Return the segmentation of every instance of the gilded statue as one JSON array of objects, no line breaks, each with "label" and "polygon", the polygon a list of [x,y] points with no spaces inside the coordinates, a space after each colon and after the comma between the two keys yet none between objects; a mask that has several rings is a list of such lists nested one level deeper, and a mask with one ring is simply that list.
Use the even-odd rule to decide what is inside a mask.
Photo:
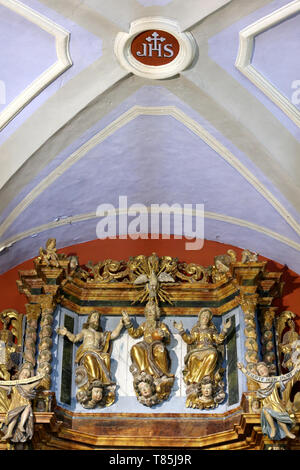
[{"label": "gilded statue", "polygon": [[17,380],[7,381],[0,381],[0,388],[6,391],[0,393],[0,411],[6,413],[5,421],[1,426],[1,431],[5,433],[1,440],[4,441],[10,441],[16,443],[22,443],[32,439],[34,430],[34,419],[31,402],[36,395],[35,389],[43,378],[43,375],[34,376],[33,366],[29,363],[22,364],[22,366],[18,374]]},{"label": "gilded statue", "polygon": [[76,335],[70,332],[64,327],[56,329],[58,334],[66,337],[73,343],[83,342],[77,350],[75,361],[78,366],[75,373],[76,377],[75,380],[78,388],[76,396],[78,402],[85,408],[92,408],[110,406],[115,400],[115,392],[116,384],[111,380],[110,371],[110,363],[111,359],[110,355],[111,345],[111,341],[117,338],[120,334],[123,327],[122,318],[116,328],[111,332],[107,331],[103,332],[100,326],[100,312],[94,311],[89,314],[87,321],[84,325],[80,333]]},{"label": "gilded statue", "polygon": [[167,283],[174,283],[175,280],[168,270],[174,268],[174,262],[172,258],[166,257],[159,259],[155,253],[151,253],[153,254],[147,258],[143,256],[139,256],[136,260],[138,263],[138,268],[141,273],[136,278],[133,282],[133,284],[138,286],[143,285],[144,287],[142,291],[136,296],[134,303],[138,302],[142,303],[146,301],[154,301],[158,304],[159,300],[171,303],[168,292],[162,287]]},{"label": "gilded statue", "polygon": [[161,286],[161,283],[175,282],[174,278],[170,274],[163,272],[158,275],[153,271],[148,275],[142,274],[135,279],[134,285],[144,284],[144,292],[138,296],[137,300],[142,302],[146,299],[154,299],[157,303],[159,297],[163,300],[167,300],[167,297],[162,295],[164,292]]},{"label": "gilded statue", "polygon": [[284,327],[287,325],[289,329],[284,333],[282,337],[281,342],[279,342],[279,353],[283,354],[282,365],[285,369],[290,370],[293,368],[292,355],[293,350],[296,343],[299,339],[299,335],[295,330],[295,323],[294,319],[296,316],[293,312],[289,311],[283,311],[277,321],[277,326],[279,335],[281,336],[284,330]]},{"label": "gilded statue", "polygon": [[183,341],[189,345],[189,350],[184,359],[185,367],[183,371],[183,379],[187,386],[187,395],[186,406],[195,408],[211,408],[212,404],[207,399],[208,406],[206,407],[204,397],[208,398],[208,394],[207,390],[210,389],[210,399],[214,399],[214,408],[225,399],[224,386],[222,379],[223,370],[219,365],[220,353],[219,348],[224,342],[231,325],[231,319],[227,319],[223,326],[222,332],[218,333],[217,329],[212,320],[213,315],[211,310],[207,308],[202,308],[198,315],[198,321],[189,334],[184,330],[182,322],[174,322],[174,326],[182,337]]},{"label": "gilded statue", "polygon": [[58,267],[59,267],[59,256],[57,253],[56,244],[56,240],[55,238],[51,238],[47,240],[46,245],[44,250],[41,246],[39,253],[39,257],[37,258],[40,264],[46,264],[47,266]]},{"label": "gilded statue", "polygon": [[270,376],[269,369],[266,363],[260,361],[256,366],[256,374],[248,371],[242,363],[238,363],[238,367],[245,375],[258,384],[259,388],[256,392],[257,397],[261,402],[261,425],[263,434],[267,435],[271,440],[280,440],[286,437],[293,439],[296,437],[291,431],[295,423],[292,416],[287,407],[292,386],[299,377],[300,368],[299,363],[288,373],[280,376]]},{"label": "gilded statue", "polygon": [[257,263],[258,261],[258,254],[247,249],[244,249],[242,253],[241,263],[245,264],[246,263]]},{"label": "gilded statue", "polygon": [[[18,342],[19,340],[18,336],[21,336],[20,327],[20,317],[18,313],[14,311],[3,311],[0,315],[0,319],[2,323],[2,328],[0,331],[0,379],[5,380],[10,380],[12,374],[14,374],[17,370],[18,365],[20,357],[20,353],[21,347],[15,343],[15,338]],[[12,328],[9,326],[12,325]]]},{"label": "gilded statue", "polygon": [[221,281],[225,281],[231,276],[230,272],[230,268],[232,264],[232,263],[236,262],[236,254],[233,250],[229,250],[228,249],[227,254],[215,256],[214,260],[214,264],[212,267],[212,279],[214,283],[220,282]]},{"label": "gilded statue", "polygon": [[137,398],[139,402],[146,406],[152,406],[167,399],[171,391],[174,381],[174,375],[170,373],[170,360],[168,351],[166,347],[170,342],[171,338],[170,332],[167,326],[160,321],[160,309],[153,299],[148,301],[145,307],[144,313],[146,321],[136,328],[133,325],[126,311],[122,312],[124,324],[130,336],[136,339],[143,336],[143,340],[132,347],[130,352],[132,363],[130,369],[134,378],[134,386]]}]

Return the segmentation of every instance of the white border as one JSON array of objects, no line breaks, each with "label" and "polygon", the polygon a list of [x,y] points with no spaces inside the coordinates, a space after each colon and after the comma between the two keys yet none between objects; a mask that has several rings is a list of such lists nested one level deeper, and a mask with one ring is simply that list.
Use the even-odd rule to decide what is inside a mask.
[{"label": "white border", "polygon": [[44,72],[28,86],[11,102],[7,106],[0,114],[0,131],[9,124],[10,121],[45,88],[70,67],[72,66],[72,62],[69,51],[69,47],[70,33],[44,16],[27,6],[17,0],[0,0],[0,4],[10,9],[41,28],[48,33],[54,36],[56,44],[57,61]]},{"label": "white border", "polygon": [[242,73],[270,99],[300,128],[300,111],[269,81],[251,65],[251,61],[254,47],[254,40],[255,36],[285,20],[291,16],[300,12],[300,0],[296,0],[266,16],[239,32],[239,49],[235,64],[236,68]]},{"label": "white border", "polygon": [[[181,32],[179,25],[176,21],[160,17],[148,17],[139,19],[131,23],[129,33],[119,32],[116,37],[114,47],[114,52],[120,63],[127,71],[144,78],[155,79],[163,79],[171,77],[186,69],[192,62],[196,51],[196,43],[191,33],[187,32]],[[178,55],[172,62],[159,66],[151,66],[143,64],[135,59],[132,55],[130,50],[133,39],[142,32],[155,29],[162,30],[170,33],[176,38],[180,46]]]}]

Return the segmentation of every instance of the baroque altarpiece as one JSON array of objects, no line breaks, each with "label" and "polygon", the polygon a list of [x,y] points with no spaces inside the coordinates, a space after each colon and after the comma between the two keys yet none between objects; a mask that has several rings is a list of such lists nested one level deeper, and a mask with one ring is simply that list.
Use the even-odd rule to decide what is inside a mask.
[{"label": "baroque altarpiece", "polygon": [[215,257],[213,265],[206,267],[168,256],[142,255],[121,262],[109,259],[82,266],[77,256],[57,253],[55,239],[50,239],[34,260],[32,270],[19,271],[18,290],[27,297],[26,311],[20,313],[8,308],[0,314],[0,420],[2,449],[79,449],[130,449],[173,448],[221,450],[299,449],[298,427],[300,412],[298,385],[298,336],[295,325],[296,313],[279,310],[273,303],[283,293],[282,273],[268,271],[267,261],[259,261],[256,254],[244,250],[240,260],[233,250]]}]

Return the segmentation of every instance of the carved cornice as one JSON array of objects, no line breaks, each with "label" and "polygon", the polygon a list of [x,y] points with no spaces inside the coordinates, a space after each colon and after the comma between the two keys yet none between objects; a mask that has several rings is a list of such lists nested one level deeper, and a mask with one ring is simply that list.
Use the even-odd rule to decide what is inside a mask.
[{"label": "carved cornice", "polygon": [[169,256],[158,257],[155,253],[148,257],[141,255],[125,261],[104,260],[95,264],[89,263],[85,266],[79,266],[78,261],[76,267],[70,268],[70,259],[63,254],[55,254],[52,266],[47,259],[47,251],[43,250],[42,255],[34,260],[35,270],[19,271],[20,279],[17,283],[20,292],[26,295],[30,303],[39,304],[43,312],[53,311],[57,302],[81,315],[97,309],[103,314],[120,315],[125,306],[129,313],[143,314],[143,306],[149,295],[150,274],[154,275],[156,286],[154,295],[159,302],[165,315],[173,315],[175,310],[177,315],[186,315],[197,314],[200,307],[210,307],[215,315],[222,315],[240,304],[242,298],[249,300],[256,298],[255,302],[266,307],[271,306],[273,298],[281,294],[280,273],[266,273],[266,261],[259,262],[255,254],[255,261],[236,262],[236,254],[218,256],[215,260],[219,267],[213,266],[204,267],[193,263],[187,264]]}]

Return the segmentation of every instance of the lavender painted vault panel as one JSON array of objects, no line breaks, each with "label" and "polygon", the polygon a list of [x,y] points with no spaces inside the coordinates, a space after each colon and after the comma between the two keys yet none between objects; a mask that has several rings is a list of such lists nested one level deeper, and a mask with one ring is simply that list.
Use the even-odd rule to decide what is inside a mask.
[{"label": "lavender painted vault panel", "polygon": [[[276,105],[259,89],[235,67],[235,62],[237,57],[239,46],[239,32],[245,28],[289,3],[287,0],[275,0],[266,6],[255,11],[209,39],[209,56],[221,67],[225,70],[246,89],[260,101],[291,133],[294,137],[300,140],[300,133],[299,129],[277,105]],[[288,53],[288,60],[290,65],[295,59],[295,52],[292,47]],[[270,30],[274,41],[276,36],[281,34],[281,29],[276,27]],[[271,69],[268,65],[269,57],[266,55],[264,68]],[[276,70],[275,70],[274,80],[278,79]],[[276,42],[279,46],[280,39],[277,37]],[[290,70],[287,75],[291,75],[294,71]],[[282,66],[278,61],[278,69]],[[292,89],[289,95],[291,98]],[[298,33],[297,29],[294,34]],[[272,63],[272,57],[270,57]]]},{"label": "lavender painted vault panel", "polygon": [[295,80],[300,78],[300,62],[299,58],[300,42],[300,14],[288,19],[268,30],[256,36],[255,39],[254,52],[252,60],[252,65],[280,91],[284,96],[290,100],[292,99],[293,90],[292,85]]},{"label": "lavender painted vault panel", "polygon": [[[213,136],[236,156],[243,164],[277,199],[300,224],[300,219],[299,215],[291,205],[273,185],[263,173],[256,167],[252,161],[220,133],[208,122],[204,119],[195,111],[184,103],[173,94],[164,88],[155,86],[143,86],[111,112],[103,118],[94,126],[88,130],[62,152],[45,167],[15,198],[6,208],[0,217],[1,224],[10,213],[23,199],[28,193],[67,158],[81,146],[112,122],[128,111],[132,107],[137,105],[144,106],[175,106],[201,125]],[[191,135],[195,137],[193,133],[186,129],[186,136]],[[154,135],[156,131],[157,124],[153,131]],[[152,129],[148,129],[147,133],[151,133]],[[157,141],[155,134],[154,141]],[[185,151],[182,156],[186,155]]]},{"label": "lavender painted vault panel", "polygon": [[[47,87],[28,104],[0,133],[0,145],[8,139],[34,112],[52,96],[66,83],[102,56],[102,39],[89,32],[67,18],[63,17],[55,11],[45,6],[36,0],[27,0],[26,5],[47,18],[70,32],[70,54],[73,64],[69,69]],[[34,70],[46,59],[36,60],[36,56],[30,54],[34,65],[32,69]],[[20,56],[14,52],[15,61]],[[30,35],[33,26],[30,22]],[[53,38],[54,50],[55,53],[55,44]],[[13,82],[17,79],[13,76]],[[54,62],[56,61],[56,54]],[[0,74],[0,81],[2,79]]]},{"label": "lavender painted vault panel", "polygon": [[5,239],[29,229],[63,218],[96,211],[99,204],[108,203],[118,207],[119,196],[128,196],[128,204],[141,203],[146,205],[167,203],[192,204],[204,204],[205,210],[243,219],[269,228],[294,239],[295,233],[267,201],[231,166],[197,136],[171,116],[140,116],[124,126],[73,165],[36,199],[19,217],[4,235]]},{"label": "lavender painted vault panel", "polygon": [[46,32],[38,26],[7,8],[0,5],[0,42],[1,46],[0,55],[0,79],[5,83],[6,93],[6,104],[0,104],[0,112],[29,85],[52,65],[57,61],[56,46],[54,36]]},{"label": "lavender painted vault panel", "polygon": [[[299,238],[274,209],[244,178],[190,130],[170,116],[153,117],[142,116],[118,131],[75,165],[28,208],[25,216],[20,216],[5,235],[19,233],[42,223],[40,218],[43,213],[43,221],[48,222],[58,217],[96,210],[97,205],[103,202],[118,204],[118,196],[128,191],[129,204],[140,202],[146,204],[167,202],[194,203],[204,202],[206,209],[219,213],[230,208],[230,213],[266,226],[274,227],[281,233],[299,242]],[[133,106],[175,106],[200,124],[233,153],[252,173],[283,205],[298,222],[299,216],[292,207],[259,169],[238,149],[195,111],[161,86],[144,86],[88,130],[53,160],[9,205],[1,216],[2,222],[30,191],[77,149]],[[205,238],[250,249],[286,265],[300,273],[299,252],[265,235],[246,228],[214,220],[205,219]],[[37,255],[38,246],[44,246],[47,238],[56,236],[59,248],[95,239],[97,220],[93,219],[50,229],[16,243],[10,249],[3,252],[0,257],[0,268],[1,272]]]}]

